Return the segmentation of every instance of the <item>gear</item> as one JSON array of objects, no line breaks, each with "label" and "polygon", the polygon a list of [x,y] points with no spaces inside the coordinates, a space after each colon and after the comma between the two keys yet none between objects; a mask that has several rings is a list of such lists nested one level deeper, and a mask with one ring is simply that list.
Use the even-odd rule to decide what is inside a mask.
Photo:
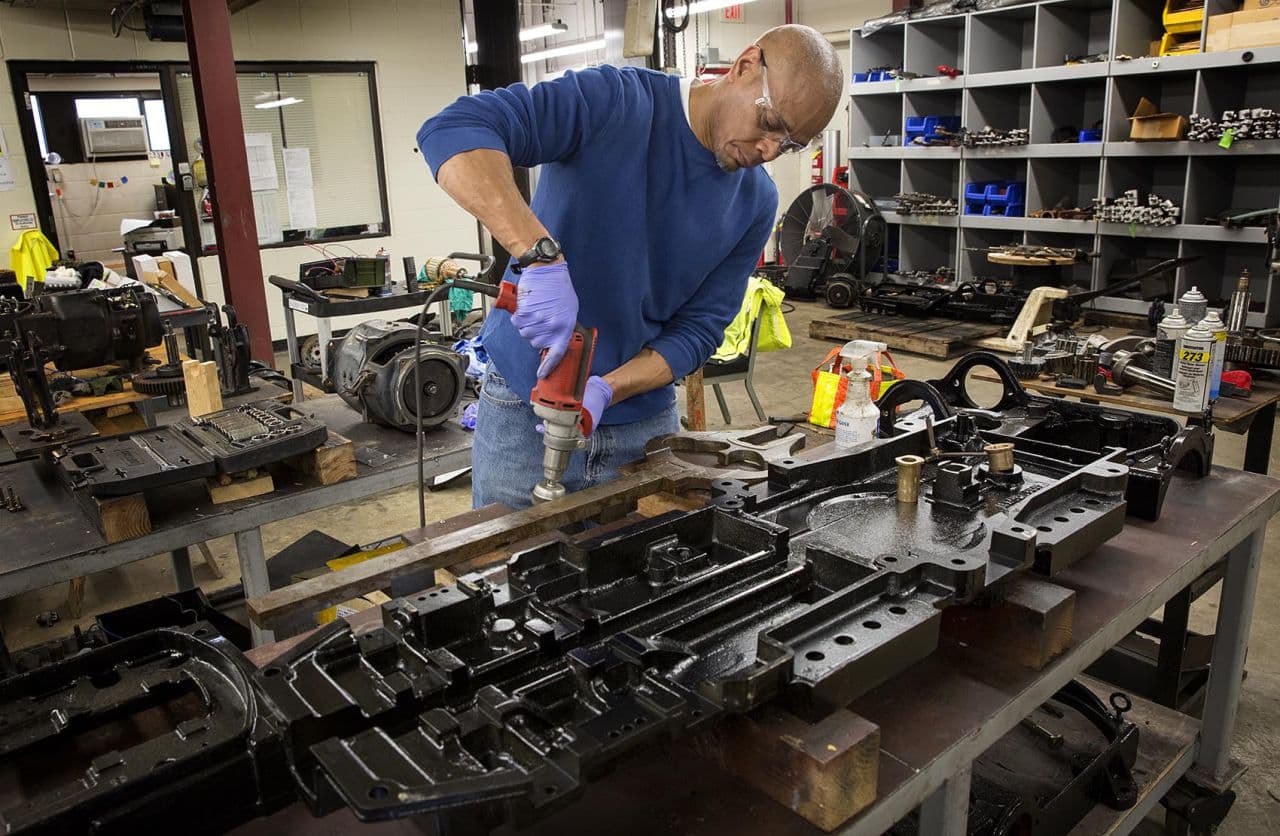
[{"label": "gear", "polygon": [[300,348],[301,361],[304,367],[310,370],[319,371],[321,368],[321,354],[322,350],[317,335],[310,335],[303,339]]},{"label": "gear", "polygon": [[1032,380],[1038,378],[1044,369],[1044,360],[1040,357],[1033,357],[1028,360],[1015,358],[1008,361],[1009,366],[1019,380]]},{"label": "gear", "polygon": [[181,395],[185,394],[185,382],[182,374],[174,375],[162,373],[163,367],[159,369],[150,370],[134,375],[131,380],[133,390],[142,394],[156,396]]}]

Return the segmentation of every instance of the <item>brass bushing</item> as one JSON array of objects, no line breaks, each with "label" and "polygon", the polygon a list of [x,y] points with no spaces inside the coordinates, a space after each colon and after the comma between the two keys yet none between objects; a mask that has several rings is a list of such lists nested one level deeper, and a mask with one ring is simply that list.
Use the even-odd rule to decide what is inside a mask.
[{"label": "brass bushing", "polygon": [[911,455],[903,455],[895,459],[898,468],[897,473],[897,498],[900,503],[916,503],[919,497],[922,468],[925,460],[921,456]]},{"label": "brass bushing", "polygon": [[994,443],[983,446],[988,458],[988,467],[992,473],[1008,473],[1014,469],[1014,443]]}]

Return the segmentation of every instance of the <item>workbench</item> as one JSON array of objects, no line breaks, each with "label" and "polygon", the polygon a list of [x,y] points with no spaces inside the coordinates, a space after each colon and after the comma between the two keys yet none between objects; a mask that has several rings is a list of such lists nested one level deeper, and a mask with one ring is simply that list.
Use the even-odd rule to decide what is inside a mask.
[{"label": "workbench", "polygon": [[[1214,789],[1229,786],[1240,769],[1229,757],[1267,522],[1280,508],[1280,480],[1219,467],[1201,481],[1179,477],[1171,484],[1159,522],[1130,519],[1121,533],[1051,580],[1075,592],[1073,636],[1068,650],[1037,672],[975,646],[946,642],[924,660],[854,701],[848,709],[881,728],[878,800],[835,832],[849,836],[878,835],[919,807],[922,836],[955,836],[965,833],[971,764],[977,757],[1144,620],[1216,563],[1225,562],[1225,578],[1218,612],[1217,639],[1201,722],[1154,705],[1133,716],[1145,740],[1139,755],[1137,804],[1125,811],[1097,807],[1075,833],[1129,833],[1184,774]],[[815,836],[824,832],[701,758],[687,742],[676,742],[623,761],[575,803],[519,832],[524,836],[557,836],[564,833],[656,834],[754,834]],[[343,832],[358,825],[346,810],[317,821],[298,804],[236,830],[243,834]],[[367,826],[375,833],[422,833],[422,823],[400,821]],[[262,664],[275,655],[265,646],[250,655]]]},{"label": "workbench", "polygon": [[[301,404],[300,410],[324,422],[332,431],[354,442],[358,476],[326,487],[279,479],[272,494],[213,505],[202,480],[184,484],[147,497],[154,530],[138,538],[108,545],[97,527],[71,496],[48,464],[42,461],[19,462],[3,468],[4,483],[13,485],[27,507],[22,513],[4,515],[5,549],[0,561],[0,599],[172,551],[178,589],[194,587],[187,547],[224,535],[234,535],[245,595],[249,597],[270,591],[261,533],[262,525],[376,494],[417,481],[415,440],[414,435],[362,422],[360,415],[333,394]],[[429,479],[470,466],[471,434],[450,421],[425,433],[424,474]],[[272,632],[254,628],[255,643],[273,640]]]}]

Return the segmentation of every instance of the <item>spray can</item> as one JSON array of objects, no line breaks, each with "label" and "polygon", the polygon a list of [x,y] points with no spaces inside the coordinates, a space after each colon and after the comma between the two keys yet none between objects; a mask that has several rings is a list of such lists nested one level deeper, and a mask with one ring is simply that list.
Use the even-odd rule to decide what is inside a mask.
[{"label": "spray can", "polygon": [[1175,389],[1172,406],[1177,410],[1193,413],[1200,413],[1207,407],[1209,380],[1213,349],[1213,335],[1202,320],[1182,336],[1175,365]]},{"label": "spray can", "polygon": [[1174,305],[1171,312],[1158,323],[1154,355],[1152,359],[1152,372],[1160,376],[1172,379],[1177,353],[1177,343],[1191,326],[1180,312],[1180,306]]},{"label": "spray can", "polygon": [[1211,363],[1209,381],[1209,401],[1216,400],[1219,396],[1222,375],[1225,359],[1227,328],[1224,321],[1216,310],[1209,310],[1202,323],[1211,333],[1213,337],[1213,352]]},{"label": "spray can", "polygon": [[1200,322],[1206,315],[1208,307],[1208,299],[1194,286],[1178,299],[1178,305],[1183,315],[1189,323],[1193,325]]},{"label": "spray can", "polygon": [[848,449],[873,440],[877,437],[878,424],[880,415],[878,408],[871,401],[869,388],[871,377],[865,370],[855,369],[848,377],[848,385],[844,402],[836,413],[835,444],[838,449]]}]

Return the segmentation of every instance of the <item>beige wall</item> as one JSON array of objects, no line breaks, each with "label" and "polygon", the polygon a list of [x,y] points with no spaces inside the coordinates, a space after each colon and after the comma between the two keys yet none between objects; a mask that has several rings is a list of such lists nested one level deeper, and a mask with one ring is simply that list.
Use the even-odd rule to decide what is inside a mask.
[{"label": "beige wall", "polygon": [[[465,91],[458,5],[452,0],[264,0],[231,17],[236,59],[256,61],[294,60],[375,61],[392,236],[356,242],[357,248],[370,254],[385,245],[397,264],[401,255],[425,256],[476,247],[475,223],[437,188],[415,147],[415,135],[423,120]],[[126,32],[117,40],[110,35],[105,5],[95,0],[44,0],[33,7],[13,7],[0,2],[0,58],[70,60],[187,60],[185,45],[148,42],[143,34]],[[16,237],[6,220],[10,213],[36,211],[19,136],[13,98],[4,81],[0,97],[0,125],[14,150],[11,160],[18,183],[17,191],[0,192],[0,264],[7,264],[9,248]],[[305,247],[262,250],[263,274],[296,275],[297,264],[313,256]],[[203,257],[199,262],[209,300],[222,301],[217,258]],[[278,292],[268,286],[267,295],[275,339],[284,337]],[[313,330],[308,317],[298,319],[303,333]]]},{"label": "beige wall", "polygon": [[[152,167],[147,160],[117,161],[101,160],[96,163],[64,164],[49,169],[60,171],[62,198],[54,197],[54,212],[61,242],[64,247],[74,249],[79,260],[120,261],[122,256],[111,251],[121,246],[120,223],[123,219],[151,219],[156,208],[154,187],[172,167],[167,156],[160,160],[161,167]],[[114,188],[101,188],[93,184],[94,180],[115,182]],[[128,183],[119,183],[122,177],[127,177]]]}]

